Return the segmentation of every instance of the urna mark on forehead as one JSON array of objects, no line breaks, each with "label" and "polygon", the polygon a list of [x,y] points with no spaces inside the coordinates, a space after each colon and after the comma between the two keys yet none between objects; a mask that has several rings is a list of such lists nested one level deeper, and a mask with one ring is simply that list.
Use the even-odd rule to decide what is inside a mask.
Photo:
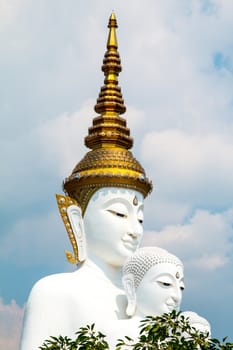
[{"label": "urna mark on forehead", "polygon": [[167,266],[173,266],[177,268],[174,271],[174,276],[177,280],[183,278],[183,265],[180,259],[174,255],[170,253],[164,249],[157,247],[145,247],[137,249],[134,254],[129,257],[123,267],[123,278],[128,275],[132,275],[134,280],[135,288],[137,288],[145,275],[152,267],[161,266],[161,264],[170,264]]}]

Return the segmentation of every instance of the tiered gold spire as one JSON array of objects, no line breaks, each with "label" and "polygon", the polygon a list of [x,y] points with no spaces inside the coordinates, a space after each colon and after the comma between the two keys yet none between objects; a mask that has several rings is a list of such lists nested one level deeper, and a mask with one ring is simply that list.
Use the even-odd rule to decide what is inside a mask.
[{"label": "tiered gold spire", "polygon": [[84,213],[89,200],[95,191],[102,187],[122,187],[134,189],[142,193],[145,198],[152,189],[152,184],[146,176],[145,172],[138,161],[133,156],[129,150],[133,144],[133,140],[130,136],[130,131],[127,127],[125,118],[120,117],[126,110],[122,96],[121,89],[118,85],[118,76],[121,71],[121,63],[118,48],[116,33],[117,23],[114,12],[110,17],[108,26],[109,30],[109,34],[107,44],[107,50],[104,57],[102,69],[105,75],[104,84],[101,88],[97,102],[94,108],[99,115],[93,119],[93,124],[89,129],[88,136],[85,137],[85,145],[91,149],[79,163],[77,164],[72,173],[64,182],[64,191],[71,197],[77,200]]},{"label": "tiered gold spire", "polygon": [[116,34],[117,23],[114,12],[111,16],[108,25],[109,31],[109,35],[107,43],[107,50],[104,57],[102,69],[105,75],[104,85],[101,89],[97,103],[95,106],[95,111],[101,114],[111,112],[122,114],[126,111],[126,107],[124,106],[124,102],[122,96],[120,87],[118,87],[118,75],[122,70],[120,58],[118,51],[118,46]]},{"label": "tiered gold spire", "polygon": [[118,75],[122,70],[120,58],[118,51],[118,46],[116,34],[117,23],[114,12],[110,17],[108,26],[109,30],[109,34],[107,44],[107,50],[105,54],[102,67],[105,77],[104,84],[101,88],[97,102],[94,108],[97,113],[102,114],[93,120],[93,126],[89,130],[89,134],[85,139],[85,145],[92,149],[103,147],[107,147],[116,146],[128,149],[132,147],[133,139],[129,136],[130,132],[128,128],[126,128],[126,120],[122,118],[118,114],[123,114],[126,110],[122,96],[121,89],[118,85]]}]

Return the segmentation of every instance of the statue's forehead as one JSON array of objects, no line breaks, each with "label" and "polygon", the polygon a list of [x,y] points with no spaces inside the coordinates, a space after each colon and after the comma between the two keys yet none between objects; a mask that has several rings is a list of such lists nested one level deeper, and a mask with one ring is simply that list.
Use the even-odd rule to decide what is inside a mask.
[{"label": "statue's forehead", "polygon": [[104,200],[104,201],[116,198],[117,199],[123,198],[132,202],[132,201],[135,197],[139,202],[143,202],[144,198],[142,194],[140,192],[130,189],[125,188],[105,187],[107,188],[102,188],[96,191],[92,197],[90,201],[96,202],[96,201],[100,200]]},{"label": "statue's forehead", "polygon": [[176,279],[179,280],[183,279],[184,275],[183,271],[183,267],[180,265],[175,264],[171,263],[158,263],[160,264],[156,264],[149,268],[149,270],[144,274],[149,278],[153,278],[159,276],[165,275],[167,276],[171,276]]}]

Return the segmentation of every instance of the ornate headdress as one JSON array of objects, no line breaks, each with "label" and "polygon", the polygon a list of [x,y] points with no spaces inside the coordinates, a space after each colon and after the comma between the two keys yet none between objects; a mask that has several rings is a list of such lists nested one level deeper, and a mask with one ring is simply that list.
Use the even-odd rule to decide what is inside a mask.
[{"label": "ornate headdress", "polygon": [[107,44],[107,50],[105,54],[102,67],[105,77],[104,84],[101,88],[97,102],[94,108],[99,115],[93,119],[93,124],[89,129],[88,136],[85,137],[85,145],[91,149],[76,166],[69,177],[65,179],[63,186],[65,191],[68,195],[76,200],[82,209],[82,213],[84,213],[89,200],[95,191],[102,187],[123,187],[137,190],[142,193],[145,198],[152,189],[152,184],[146,176],[145,171],[129,150],[133,144],[133,140],[130,136],[130,131],[126,126],[126,120],[120,117],[126,110],[122,96],[121,89],[118,85],[118,75],[121,70],[121,63],[119,54],[116,33],[117,23],[114,12],[110,17],[108,26],[109,30],[109,34]]},{"label": "ornate headdress", "polygon": [[94,108],[99,115],[93,119],[93,124],[88,131],[88,136],[85,137],[85,145],[91,149],[75,167],[70,176],[65,179],[63,185],[64,192],[69,196],[57,195],[57,200],[60,212],[69,236],[74,252],[74,256],[71,252],[66,252],[68,260],[72,263],[77,263],[80,259],[77,241],[73,226],[67,214],[67,209],[69,205],[77,205],[81,208],[83,216],[90,198],[97,190],[103,187],[122,187],[136,190],[141,192],[145,198],[152,190],[152,183],[146,176],[145,171],[129,150],[133,145],[133,140],[130,136],[130,131],[126,125],[126,120],[120,116],[126,109],[122,96],[121,89],[118,85],[118,76],[121,71],[121,65],[116,34],[117,23],[114,12],[110,17],[108,26],[109,30],[109,34],[107,44],[107,50],[105,54],[102,67],[105,77],[104,84],[101,88],[97,102]]}]

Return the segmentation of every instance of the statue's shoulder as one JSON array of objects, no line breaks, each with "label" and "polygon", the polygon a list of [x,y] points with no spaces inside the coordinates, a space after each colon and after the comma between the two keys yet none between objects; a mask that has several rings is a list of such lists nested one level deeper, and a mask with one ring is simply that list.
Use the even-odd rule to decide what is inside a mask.
[{"label": "statue's shoulder", "polygon": [[54,296],[56,293],[56,296],[67,294],[74,286],[74,285],[78,283],[79,277],[79,272],[77,271],[73,271],[75,272],[60,273],[46,276],[37,281],[33,287],[30,294],[30,298],[38,297],[43,298]]},{"label": "statue's shoulder", "polygon": [[109,287],[110,282],[104,281],[104,286],[102,286],[102,272],[100,275],[99,271],[94,268],[88,264],[84,264],[79,267],[75,271],[71,272],[55,274],[44,277],[35,283],[31,291],[28,302],[35,304],[39,301],[43,304],[49,302],[50,306],[54,303],[66,303],[67,300],[72,300],[79,304],[84,298],[85,300],[93,295],[93,286],[95,286],[95,291],[96,295],[106,294],[106,288],[104,287]]}]

